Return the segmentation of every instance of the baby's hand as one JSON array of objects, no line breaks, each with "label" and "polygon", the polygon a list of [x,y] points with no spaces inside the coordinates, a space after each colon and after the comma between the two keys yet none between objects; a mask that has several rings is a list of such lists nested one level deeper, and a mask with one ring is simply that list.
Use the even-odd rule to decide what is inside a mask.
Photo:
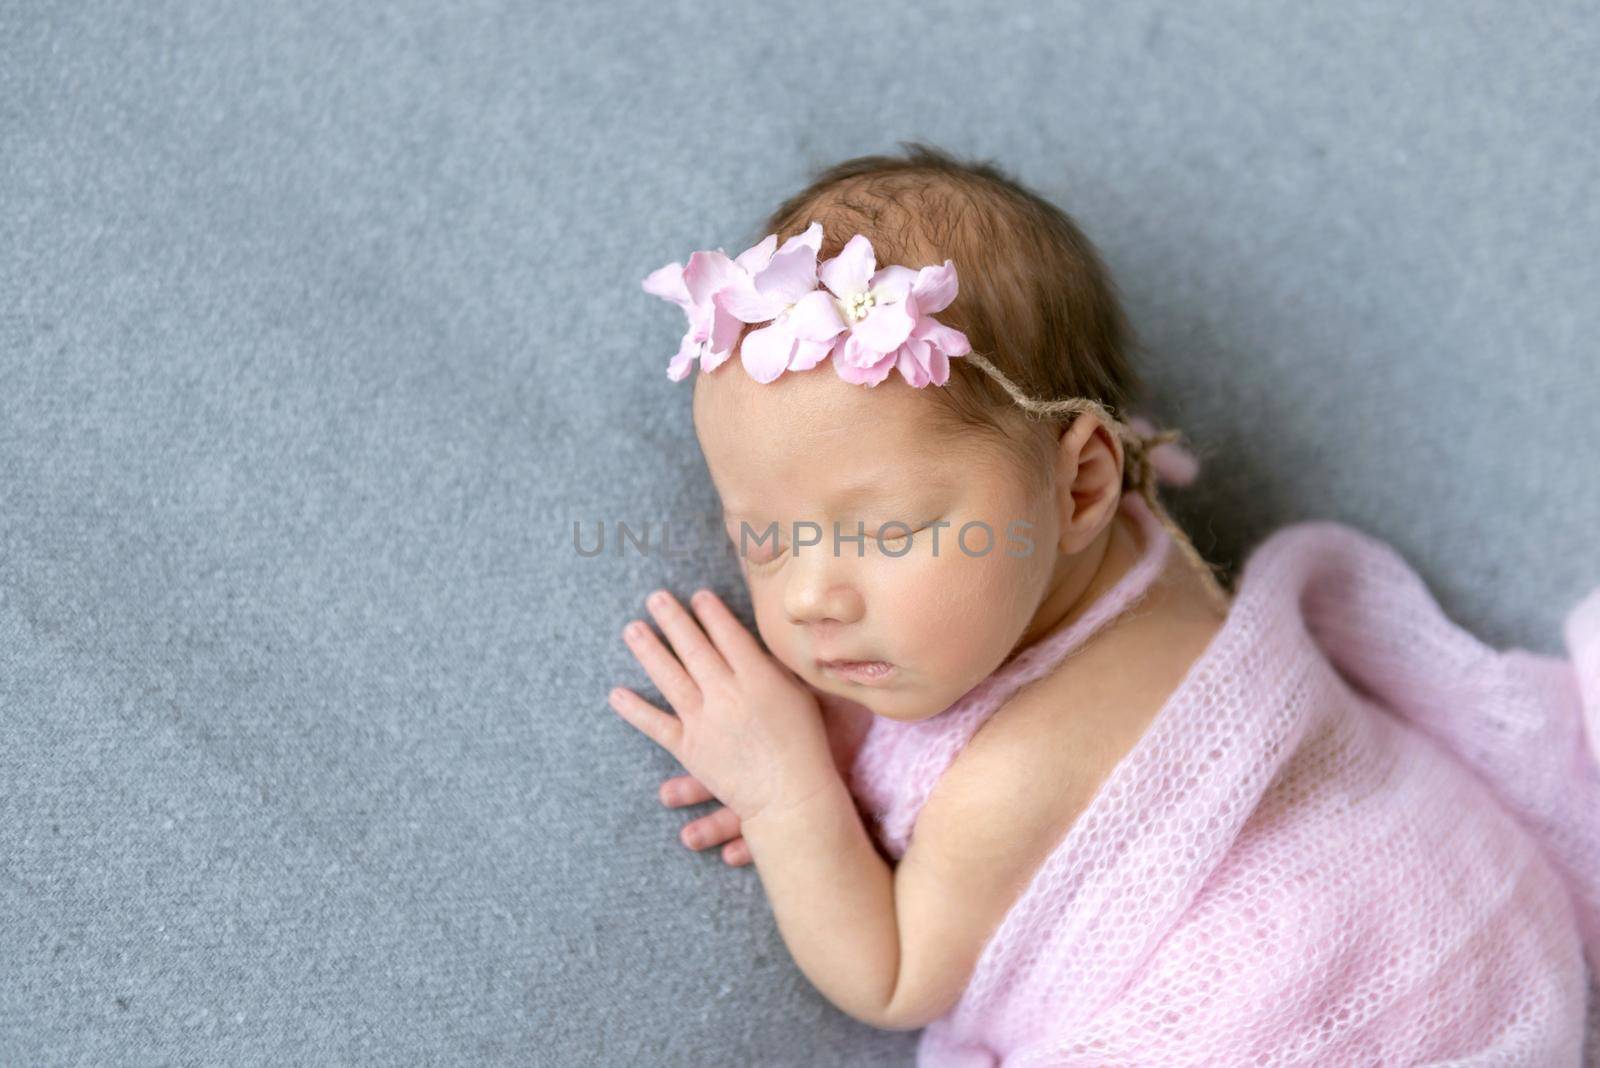
[{"label": "baby's hand", "polygon": [[609,702],[618,713],[676,758],[697,781],[743,822],[764,811],[801,803],[839,780],[816,696],[799,678],[772,657],[714,594],[703,590],[694,598],[698,620],[663,590],[649,598],[650,612],[673,646],[669,649],[646,624],[636,621],[624,629],[624,641],[677,714],[667,714],[623,686],[613,689]]},{"label": "baby's hand", "polygon": [[[841,777],[848,779],[855,757],[870,721],[871,712],[856,703],[812,689],[821,704],[827,733],[836,767]],[[720,845],[722,860],[730,866],[744,866],[751,862],[750,850],[741,833],[741,822],[736,814],[720,804],[715,810],[686,824],[680,831],[680,839],[687,848],[701,850]],[[669,808],[680,808],[715,800],[711,792],[691,774],[670,777],[662,783],[658,793],[660,801]]]},{"label": "baby's hand", "polygon": [[[680,839],[687,848],[702,850],[718,845],[722,846],[721,855],[724,862],[731,866],[748,865],[752,858],[747,844],[741,834],[741,822],[736,814],[725,806],[719,805],[715,810],[686,824],[679,832]],[[679,808],[715,800],[711,792],[692,775],[685,774],[672,777],[662,783],[659,793],[660,800],[668,807]]]}]

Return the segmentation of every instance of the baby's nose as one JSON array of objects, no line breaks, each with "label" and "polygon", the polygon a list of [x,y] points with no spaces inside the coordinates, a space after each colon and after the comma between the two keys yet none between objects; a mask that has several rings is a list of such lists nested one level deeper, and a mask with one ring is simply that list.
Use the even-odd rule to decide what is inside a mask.
[{"label": "baby's nose", "polygon": [[790,621],[797,625],[805,625],[820,631],[857,622],[863,614],[864,604],[858,590],[827,568],[806,568],[796,567],[789,577],[785,592],[784,607]]}]

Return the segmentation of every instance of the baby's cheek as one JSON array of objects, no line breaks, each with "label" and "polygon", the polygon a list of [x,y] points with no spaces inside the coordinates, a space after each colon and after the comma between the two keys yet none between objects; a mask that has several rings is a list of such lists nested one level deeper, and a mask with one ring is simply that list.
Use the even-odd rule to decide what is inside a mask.
[{"label": "baby's cheek", "polygon": [[758,637],[767,651],[788,666],[793,667],[792,658],[786,644],[788,637],[786,629],[780,625],[783,621],[781,605],[771,603],[771,598],[753,588],[746,587],[750,589],[753,614],[755,618]]},{"label": "baby's cheek", "polygon": [[[878,575],[868,602],[870,611],[893,622],[893,633],[888,636],[903,656],[942,659],[950,657],[953,646],[982,645],[982,636],[994,630],[1013,599],[1001,591],[1011,580],[987,558],[966,555],[951,541],[941,537],[938,554],[927,551],[899,559],[878,561],[875,570]],[[962,635],[961,642],[951,643],[952,634]]]}]

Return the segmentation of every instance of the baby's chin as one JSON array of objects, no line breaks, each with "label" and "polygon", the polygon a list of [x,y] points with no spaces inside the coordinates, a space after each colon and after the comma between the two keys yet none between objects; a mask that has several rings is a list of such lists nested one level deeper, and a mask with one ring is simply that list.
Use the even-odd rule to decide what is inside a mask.
[{"label": "baby's chin", "polygon": [[807,684],[823,698],[852,702],[867,709],[876,716],[907,723],[925,720],[945,710],[951,702],[935,699],[931,700],[921,687],[910,681],[902,681],[893,686],[880,687],[857,685],[845,681],[825,677]]},{"label": "baby's chin", "polygon": [[909,723],[919,722],[930,718],[945,710],[949,705],[942,705],[938,708],[916,707],[884,707],[880,709],[873,709],[875,715],[898,722]]}]

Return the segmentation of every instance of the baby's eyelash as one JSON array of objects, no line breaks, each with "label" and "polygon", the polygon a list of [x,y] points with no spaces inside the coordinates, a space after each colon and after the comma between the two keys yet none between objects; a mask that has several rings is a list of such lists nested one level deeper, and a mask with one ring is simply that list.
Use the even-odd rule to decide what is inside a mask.
[{"label": "baby's eyelash", "polygon": [[903,533],[897,531],[896,533],[883,535],[881,540],[890,541],[895,541],[907,539],[913,535],[929,529],[932,525],[934,521],[930,520],[922,525]]},{"label": "baby's eyelash", "polygon": [[748,552],[742,553],[741,557],[747,566],[758,568],[766,568],[782,559],[788,549],[786,545],[773,550],[773,555],[767,560],[753,560]]}]

